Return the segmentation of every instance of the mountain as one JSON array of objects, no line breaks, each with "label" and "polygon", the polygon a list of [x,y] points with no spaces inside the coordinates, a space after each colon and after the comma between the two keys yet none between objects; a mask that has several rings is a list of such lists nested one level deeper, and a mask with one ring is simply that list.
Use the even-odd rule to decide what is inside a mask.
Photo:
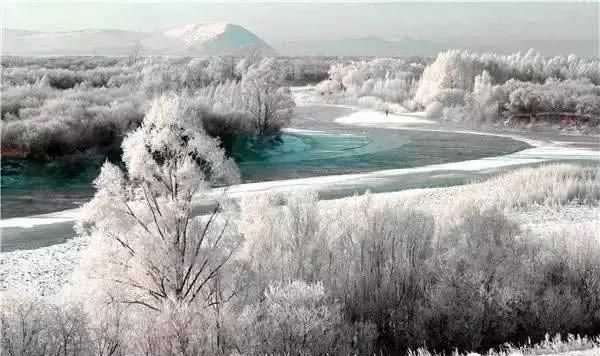
[{"label": "mountain", "polygon": [[435,54],[444,47],[440,44],[421,39],[415,39],[407,38],[396,40],[387,40],[376,37],[364,37],[366,38],[345,39],[313,43],[303,42],[286,42],[278,43],[275,47],[280,54],[293,56],[298,55],[315,55],[338,56],[394,56],[417,55],[431,55]]},{"label": "mountain", "polygon": [[2,55],[128,55],[138,52],[148,55],[224,55],[236,53],[246,47],[253,47],[261,49],[265,54],[272,55],[276,52],[259,37],[241,26],[227,23],[212,22],[190,24],[169,29],[162,32],[142,32],[118,30],[88,30],[57,32],[38,32],[8,29],[4,30],[2,36],[3,43],[2,50]]},{"label": "mountain", "polygon": [[198,52],[205,54],[215,55],[232,53],[242,48],[249,46],[260,48],[267,54],[274,55],[275,51],[259,37],[241,26],[233,24],[216,22],[214,23],[195,23],[173,28],[164,32],[164,36],[183,42],[185,45],[185,51]]}]

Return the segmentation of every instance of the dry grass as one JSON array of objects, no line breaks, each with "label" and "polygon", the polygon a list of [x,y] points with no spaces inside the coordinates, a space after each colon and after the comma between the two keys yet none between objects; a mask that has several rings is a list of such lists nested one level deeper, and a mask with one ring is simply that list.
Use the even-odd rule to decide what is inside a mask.
[{"label": "dry grass", "polygon": [[467,210],[473,207],[478,207],[482,209],[518,210],[533,205],[542,205],[558,209],[562,206],[569,204],[586,204],[592,206],[600,204],[600,166],[586,166],[561,163],[557,164],[550,164],[539,167],[527,167],[503,174],[484,181],[461,193],[461,195],[450,200],[443,202],[446,217],[452,219],[463,214]]},{"label": "dry grass", "polygon": [[[600,354],[600,336],[590,338],[585,337],[570,335],[565,339],[558,335],[551,337],[547,334],[545,340],[539,343],[532,345],[531,344],[518,347],[511,345],[504,345],[500,351],[491,350],[483,355],[488,356],[515,356],[554,355],[558,356],[573,352],[582,351],[587,351],[583,353],[572,354],[574,355],[591,356]],[[432,353],[424,349],[408,352],[408,356],[441,356],[441,354]],[[454,352],[451,356],[463,356],[461,355],[471,356],[480,355],[475,353],[462,353]]]},{"label": "dry grass", "polygon": [[508,174],[489,180],[487,183],[496,187],[494,197],[498,205],[521,207],[531,204],[541,204],[553,206],[559,206],[567,203],[596,204],[600,201],[600,171],[598,166],[588,167],[569,164],[552,164],[537,168],[524,168]]}]

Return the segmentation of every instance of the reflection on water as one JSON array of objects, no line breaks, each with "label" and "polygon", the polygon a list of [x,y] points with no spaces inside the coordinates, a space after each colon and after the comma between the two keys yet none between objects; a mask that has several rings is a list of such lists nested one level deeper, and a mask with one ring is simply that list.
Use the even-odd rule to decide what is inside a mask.
[{"label": "reflection on water", "polygon": [[[234,147],[233,155],[240,167],[243,181],[249,182],[373,171],[384,169],[411,167],[472,159],[510,153],[526,148],[526,144],[507,138],[488,136],[437,132],[369,129],[355,129],[350,133],[328,133],[306,130],[291,130],[283,134],[277,142],[261,145],[242,144]],[[32,215],[73,208],[88,200],[93,194],[92,184],[105,158],[99,155],[92,155],[76,160],[63,160],[47,163],[38,163],[22,160],[2,159],[2,218]]]}]

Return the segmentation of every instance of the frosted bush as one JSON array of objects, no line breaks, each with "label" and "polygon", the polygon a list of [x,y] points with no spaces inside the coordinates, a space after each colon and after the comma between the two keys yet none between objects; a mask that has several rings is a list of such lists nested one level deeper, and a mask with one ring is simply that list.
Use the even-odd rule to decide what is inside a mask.
[{"label": "frosted bush", "polygon": [[560,163],[562,164],[550,164],[534,168],[528,167],[499,175],[481,183],[468,193],[463,194],[449,203],[445,215],[454,218],[462,214],[471,207],[509,209],[516,208],[525,209],[532,204],[540,204],[558,209],[562,206],[568,204],[582,204],[597,205],[600,201],[600,180],[597,166],[582,166]]},{"label": "frosted bush", "polygon": [[463,121],[465,116],[464,108],[460,106],[451,106],[449,107],[445,107],[443,108],[441,116],[444,120],[457,122],[459,121]]},{"label": "frosted bush", "polygon": [[[505,343],[500,351],[494,350],[490,350],[481,354],[470,352],[454,352],[452,356],[474,356],[478,355],[489,356],[513,356],[536,355],[554,355],[577,354],[576,351],[582,351],[588,354],[595,351],[595,349],[600,348],[600,337],[583,337],[579,335],[575,335],[569,334],[566,339],[559,334],[552,337],[546,333],[545,340],[535,344],[528,343],[523,346],[517,346]],[[421,348],[415,351],[409,350],[407,356],[440,356],[444,355],[435,352],[431,352],[425,349]]]},{"label": "frosted bush", "polygon": [[328,102],[332,102],[359,105],[379,110],[385,110],[390,105],[394,104],[398,105],[414,95],[418,77],[423,69],[421,63],[417,58],[415,62],[409,62],[403,59],[380,58],[369,61],[352,61],[348,63],[333,63],[329,70],[329,79],[319,83],[316,88],[319,94],[325,97]]},{"label": "frosted bush", "polygon": [[495,201],[506,206],[525,206],[532,203],[556,206],[572,202],[583,204],[597,204],[600,200],[600,176],[597,167],[584,167],[568,164],[553,164],[538,168],[524,168],[491,180],[489,184],[501,187],[502,191],[497,191]]},{"label": "frosted bush", "polygon": [[[207,111],[215,111],[220,115],[211,117],[209,134],[222,139],[236,134],[245,135],[275,136],[288,123],[294,108],[294,103],[284,81],[285,71],[279,64],[284,60],[264,58],[251,61],[242,73],[235,72],[236,60],[216,57],[205,59],[174,58],[147,58],[142,61],[130,61],[123,59],[72,58],[66,59],[11,59],[2,77],[3,98],[1,111],[4,127],[9,134],[2,133],[2,146],[37,159],[48,160],[59,156],[80,154],[90,149],[102,152],[117,151],[123,137],[139,126],[149,101],[158,96],[172,92],[194,97],[195,101]],[[44,130],[43,126],[46,121],[56,121],[59,125],[57,130]],[[34,133],[27,135],[17,133],[24,124]]]},{"label": "frosted bush", "polygon": [[258,288],[261,292],[271,281],[290,282],[297,279],[312,281],[318,280],[320,271],[324,263],[323,256],[326,252],[323,219],[318,207],[318,198],[315,192],[294,192],[285,197],[277,195],[261,195],[244,198],[241,203],[241,216],[239,226],[239,230],[245,238],[240,258],[248,263],[256,274]]},{"label": "frosted bush", "polygon": [[427,106],[425,110],[425,114],[427,118],[438,118],[442,116],[444,109],[443,104],[437,101],[434,101]]},{"label": "frosted bush", "polygon": [[317,84],[316,89],[321,95],[330,94],[331,94],[339,90],[340,90],[340,83],[337,82],[333,80],[326,80]]},{"label": "frosted bush", "polygon": [[247,355],[262,355],[266,354],[285,355],[306,355],[343,354],[351,346],[351,339],[342,318],[340,305],[329,302],[324,289],[322,283],[310,284],[299,281],[295,281],[288,284],[272,284],[265,292],[264,301],[246,307],[239,320],[239,337],[241,344],[241,350]]},{"label": "frosted bush", "polygon": [[78,305],[67,303],[63,304],[52,302],[43,298],[33,296],[25,292],[5,292],[0,295],[0,321],[2,330],[0,348],[9,355],[21,356],[40,355],[51,355],[76,356],[93,351],[88,332],[86,316]]},{"label": "frosted bush", "polygon": [[159,313],[140,315],[135,321],[135,330],[133,338],[127,341],[129,348],[136,354],[151,356],[182,356],[217,355],[224,354],[223,350],[229,346],[226,342],[227,334],[222,317],[215,308],[201,308],[191,305],[172,304],[166,307]]}]

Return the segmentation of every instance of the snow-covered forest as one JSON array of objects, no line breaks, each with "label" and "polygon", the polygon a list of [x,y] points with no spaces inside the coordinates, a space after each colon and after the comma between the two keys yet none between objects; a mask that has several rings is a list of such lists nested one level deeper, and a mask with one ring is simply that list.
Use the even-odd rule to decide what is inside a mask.
[{"label": "snow-covered forest", "polygon": [[258,53],[250,52],[243,57],[183,58],[138,58],[72,57],[41,59],[13,57],[3,58],[2,93],[2,155],[22,156],[42,160],[81,153],[91,149],[105,151],[118,150],[124,135],[139,126],[151,99],[164,93],[175,92],[186,99],[195,110],[215,114],[200,116],[203,126],[211,136],[220,138],[226,146],[234,135],[269,137],[276,135],[290,119],[294,104],[286,84],[287,80],[300,81],[319,77],[319,67],[313,63],[305,64],[263,57]]},{"label": "snow-covered forest", "polygon": [[74,240],[82,250],[59,293],[4,290],[0,298],[1,348],[8,355],[112,355],[117,356],[278,355],[427,355],[474,351],[500,355],[515,351],[545,352],[555,346],[568,350],[599,346],[600,324],[600,240],[597,223],[570,221],[569,229],[540,228],[545,218],[587,209],[597,213],[600,202],[600,175],[597,164],[528,162],[539,166],[519,168],[467,186],[459,195],[418,200],[408,196],[396,199],[370,194],[326,201],[311,189],[228,196],[228,188],[240,183],[240,169],[231,152],[235,142],[276,144],[298,108],[290,86],[311,85],[309,101],[372,109],[393,114],[423,112],[426,119],[457,125],[533,128],[595,132],[600,128],[600,60],[573,56],[545,57],[535,53],[504,55],[450,50],[433,57],[395,58],[265,57],[254,50],[237,57],[111,57],[2,58],[1,144],[3,157],[50,162],[94,151],[116,159],[106,161],[94,182],[95,194],[77,217]]},{"label": "snow-covered forest", "polygon": [[398,113],[425,110],[428,117],[451,121],[524,126],[538,124],[580,130],[597,130],[600,111],[600,62],[596,59],[587,59],[574,56],[548,58],[529,50],[526,54],[500,55],[491,53],[477,54],[453,50],[441,53],[434,59],[416,57],[395,59],[345,60],[324,57],[308,58],[265,58],[256,50],[237,57],[187,58],[55,58],[43,59],[8,57],[3,60],[2,91],[2,151],[5,155],[24,156],[41,160],[84,152],[90,149],[105,151],[117,150],[124,135],[139,126],[151,99],[166,92],[176,92],[192,101],[197,109],[215,113],[218,117],[205,117],[204,126],[211,136],[220,138],[227,148],[237,136],[275,137],[289,121],[294,105],[287,86],[294,84],[316,83],[321,97],[314,99],[341,104],[350,104]]},{"label": "snow-covered forest", "polygon": [[476,123],[531,124],[537,122],[551,126],[572,127],[580,129],[598,128],[600,111],[600,60],[580,58],[573,55],[567,56],[545,57],[531,50],[524,54],[500,55],[492,53],[477,54],[455,50],[439,53],[432,63],[423,60],[405,59],[380,59],[333,64],[329,71],[329,79],[318,84],[317,88],[327,100],[340,103],[356,103],[378,109],[399,112],[425,110],[430,118]]}]

